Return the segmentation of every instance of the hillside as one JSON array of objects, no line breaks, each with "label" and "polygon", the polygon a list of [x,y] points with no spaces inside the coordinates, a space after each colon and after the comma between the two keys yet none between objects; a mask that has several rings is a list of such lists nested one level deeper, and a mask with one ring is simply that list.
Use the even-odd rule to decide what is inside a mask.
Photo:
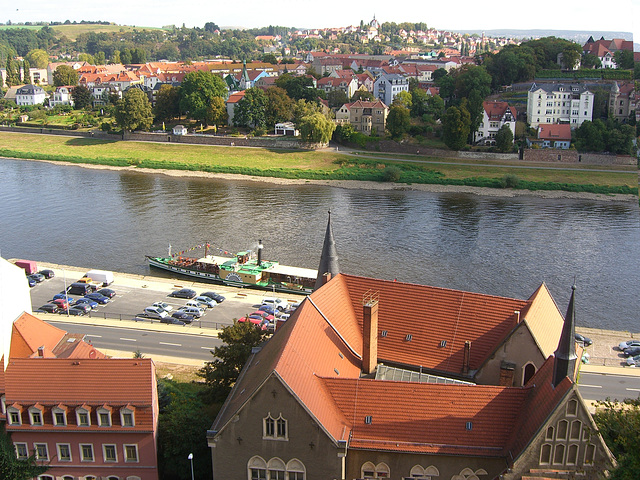
[{"label": "hillside", "polygon": [[[57,36],[65,36],[70,40],[74,42],[79,35],[92,32],[97,33],[127,32],[149,30],[161,30],[160,28],[152,27],[131,26],[110,24],[111,25],[93,24],[69,24],[65,25],[51,25],[51,28],[56,32]],[[32,30],[38,30],[43,27],[40,25],[0,25],[0,29],[21,28]]]}]

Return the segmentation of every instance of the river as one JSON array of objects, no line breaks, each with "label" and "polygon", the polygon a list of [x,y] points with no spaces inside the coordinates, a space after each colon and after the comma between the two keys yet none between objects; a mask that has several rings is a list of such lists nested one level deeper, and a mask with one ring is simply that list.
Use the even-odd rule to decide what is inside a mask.
[{"label": "river", "polygon": [[170,244],[174,253],[205,242],[229,252],[255,248],[258,238],[265,244],[264,259],[276,259],[285,264],[317,269],[329,208],[342,272],[517,298],[527,298],[544,281],[564,314],[575,277],[577,288],[577,325],[640,332],[640,217],[637,203],[527,197],[494,197],[466,194],[407,191],[355,190],[313,185],[282,186],[256,182],[173,177],[125,171],[99,170],[31,161],[0,159],[0,255],[4,258],[23,258],[74,266],[144,274],[150,273],[144,255],[165,255]]}]

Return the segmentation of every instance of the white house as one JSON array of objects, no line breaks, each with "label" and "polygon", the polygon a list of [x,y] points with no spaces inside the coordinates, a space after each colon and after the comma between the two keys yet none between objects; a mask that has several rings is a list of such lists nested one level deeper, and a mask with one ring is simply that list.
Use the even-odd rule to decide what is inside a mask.
[{"label": "white house", "polygon": [[183,125],[177,125],[172,128],[173,135],[186,135],[187,133],[187,128]]},{"label": "white house", "polygon": [[279,123],[275,124],[275,135],[294,136],[298,136],[299,132],[296,128],[294,123],[290,122]]},{"label": "white house", "polygon": [[25,85],[19,88],[16,93],[16,103],[18,106],[27,105],[34,105],[43,104],[46,97],[46,94],[43,88],[35,85],[29,84],[30,85]]},{"label": "white house", "polygon": [[594,94],[581,84],[539,84],[533,83],[528,93],[527,110],[527,120],[531,127],[535,128],[541,123],[568,123],[573,130],[578,127],[586,120],[592,120]]},{"label": "white house", "polygon": [[74,102],[73,98],[71,94],[71,88],[66,86],[61,86],[56,88],[56,89],[52,96],[51,96],[49,105],[52,107],[59,105],[69,105],[73,106]]},{"label": "white house", "polygon": [[375,80],[373,93],[375,97],[381,100],[385,105],[391,105],[397,94],[403,91],[409,92],[409,84],[408,79],[398,74],[389,74],[383,73]]},{"label": "white house", "polygon": [[487,145],[491,145],[495,144],[495,135],[503,125],[508,125],[515,136],[515,129],[517,113],[515,107],[509,106],[507,102],[493,101],[485,101],[483,104],[483,118],[478,130],[474,135],[474,143],[481,143]]}]

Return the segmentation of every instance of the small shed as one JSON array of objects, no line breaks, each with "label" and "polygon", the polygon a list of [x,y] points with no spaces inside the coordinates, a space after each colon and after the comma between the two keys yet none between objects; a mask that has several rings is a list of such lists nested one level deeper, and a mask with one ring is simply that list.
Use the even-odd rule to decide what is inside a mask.
[{"label": "small shed", "polygon": [[173,135],[186,135],[187,133],[187,129],[185,126],[181,125],[178,125],[174,126],[172,131],[173,133]]},{"label": "small shed", "polygon": [[275,126],[275,135],[294,136],[299,136],[299,131],[295,127],[294,123],[290,122],[285,122],[281,123],[277,123]]}]

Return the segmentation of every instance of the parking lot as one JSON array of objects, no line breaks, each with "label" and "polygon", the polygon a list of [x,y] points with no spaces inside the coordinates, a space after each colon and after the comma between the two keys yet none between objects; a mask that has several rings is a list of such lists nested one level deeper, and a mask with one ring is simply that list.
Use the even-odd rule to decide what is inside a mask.
[{"label": "parking lot", "polygon": [[[158,323],[160,321],[142,317],[141,315],[145,308],[159,301],[165,302],[172,306],[174,311],[186,304],[187,300],[168,296],[170,293],[181,288],[191,288],[199,294],[205,291],[213,291],[224,296],[226,300],[212,308],[208,308],[202,317],[193,322],[194,327],[218,329],[225,325],[233,324],[233,320],[252,313],[260,304],[263,297],[274,295],[270,292],[194,282],[188,279],[182,280],[114,273],[115,280],[109,287],[117,292],[110,302],[91,311],[89,317],[116,321],[123,320],[133,320]],[[79,270],[70,267],[39,263],[38,268],[51,268],[57,275],[40,283],[30,289],[33,310],[35,311],[42,305],[49,302],[55,294],[63,292],[65,287],[81,278],[88,270]],[[293,302],[301,301],[304,296],[286,295],[286,298]],[[75,300],[79,296],[69,295]]]}]

